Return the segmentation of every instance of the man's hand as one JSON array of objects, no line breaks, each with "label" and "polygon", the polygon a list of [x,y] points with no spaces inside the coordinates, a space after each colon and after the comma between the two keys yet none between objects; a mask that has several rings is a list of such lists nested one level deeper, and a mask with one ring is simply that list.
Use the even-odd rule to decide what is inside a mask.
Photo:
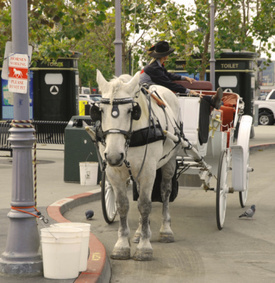
[{"label": "man's hand", "polygon": [[202,96],[202,95],[194,90],[190,90],[189,94],[195,96],[203,97]]},{"label": "man's hand", "polygon": [[185,80],[192,84],[192,83],[197,80],[194,79],[189,77],[185,77]]}]

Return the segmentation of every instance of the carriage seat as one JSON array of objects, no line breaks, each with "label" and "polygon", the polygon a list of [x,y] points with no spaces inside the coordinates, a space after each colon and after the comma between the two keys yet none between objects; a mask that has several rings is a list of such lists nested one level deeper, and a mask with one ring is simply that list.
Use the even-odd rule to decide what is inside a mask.
[{"label": "carriage seat", "polygon": [[[223,98],[222,97],[223,104],[220,108],[219,111],[215,109],[213,114],[212,117],[215,117],[218,111],[221,121],[221,123],[218,131],[226,133],[227,137],[227,141],[226,146],[229,147],[233,139],[234,131],[231,130],[236,126],[237,117],[236,116],[238,115],[237,110],[238,99],[238,95],[233,93],[224,93]],[[212,138],[215,133],[213,131],[212,133]]]},{"label": "carriage seat", "polygon": [[[222,124],[221,129],[222,131],[226,131],[233,126],[234,119],[238,100],[238,96],[234,93],[225,92],[224,91],[222,100],[223,104],[220,109],[223,112],[222,117]],[[211,82],[207,81],[194,81],[192,84],[187,81],[175,81],[175,83],[177,83],[185,87],[186,88],[199,91],[202,91],[203,94],[208,95],[213,95],[217,92],[212,91],[212,86]]]},{"label": "carriage seat", "polygon": [[211,91],[212,89],[212,83],[208,81],[194,81],[192,84],[187,81],[173,81],[176,83],[186,88],[193,90],[206,90]]},{"label": "carriage seat", "polygon": [[223,104],[220,109],[222,112],[222,121],[221,130],[223,131],[227,131],[228,129],[233,127],[234,119],[235,116],[238,99],[238,95],[233,93],[224,93],[223,96],[222,100]]}]

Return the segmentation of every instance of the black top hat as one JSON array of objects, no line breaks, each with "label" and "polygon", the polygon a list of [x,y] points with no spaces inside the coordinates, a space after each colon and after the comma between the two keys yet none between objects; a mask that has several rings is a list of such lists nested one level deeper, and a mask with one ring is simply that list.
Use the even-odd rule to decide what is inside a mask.
[{"label": "black top hat", "polygon": [[154,58],[161,58],[166,56],[172,53],[175,49],[169,47],[169,43],[165,41],[161,41],[156,44],[156,45],[152,47],[148,50],[149,56],[153,57]]}]

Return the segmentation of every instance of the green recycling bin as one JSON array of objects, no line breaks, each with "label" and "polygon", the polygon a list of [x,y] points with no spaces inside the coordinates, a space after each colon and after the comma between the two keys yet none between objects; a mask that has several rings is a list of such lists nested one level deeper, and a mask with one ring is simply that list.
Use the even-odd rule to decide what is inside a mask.
[{"label": "green recycling bin", "polygon": [[[79,162],[98,162],[98,159],[96,149],[90,137],[85,129],[84,122],[89,125],[91,125],[91,118],[88,116],[72,116],[72,117],[65,129],[65,139],[64,162],[64,182],[80,182],[80,171]],[[97,184],[98,184],[101,178],[101,173],[98,165]]]}]

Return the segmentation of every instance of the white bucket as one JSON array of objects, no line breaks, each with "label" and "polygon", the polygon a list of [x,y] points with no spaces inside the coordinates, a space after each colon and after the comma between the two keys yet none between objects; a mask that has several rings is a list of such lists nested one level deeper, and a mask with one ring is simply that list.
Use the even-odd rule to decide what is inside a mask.
[{"label": "white bucket", "polygon": [[82,236],[83,230],[79,228],[69,227],[51,227],[47,228],[41,228],[41,241],[43,261],[43,269],[45,278],[54,279],[70,279],[78,277],[79,273],[79,266],[81,247]]},{"label": "white bucket", "polygon": [[98,162],[81,162],[79,163],[80,171],[80,181],[81,185],[97,185],[98,167]]},{"label": "white bucket", "polygon": [[56,223],[51,225],[51,227],[70,227],[79,228],[83,230],[82,235],[81,251],[80,254],[79,271],[83,271],[87,270],[87,264],[89,249],[90,232],[90,228],[91,224],[86,223],[74,222],[66,222],[62,223]]}]

